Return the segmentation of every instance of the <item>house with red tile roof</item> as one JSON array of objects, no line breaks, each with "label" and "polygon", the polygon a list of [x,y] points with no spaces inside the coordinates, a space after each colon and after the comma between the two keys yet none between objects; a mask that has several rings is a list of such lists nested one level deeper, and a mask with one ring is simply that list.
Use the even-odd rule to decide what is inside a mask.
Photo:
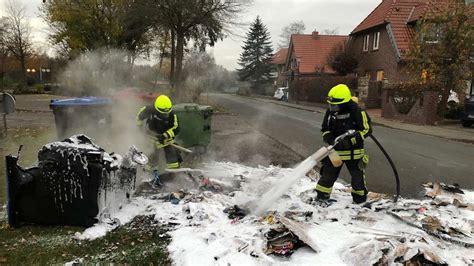
[{"label": "house with red tile roof", "polygon": [[284,72],[287,78],[287,81],[309,77],[328,74],[335,74],[335,72],[327,63],[327,57],[330,52],[336,45],[349,39],[349,36],[333,35],[322,35],[315,31],[310,34],[293,34],[291,37],[286,59]]},{"label": "house with red tile roof", "polygon": [[416,31],[415,29],[416,23],[427,10],[434,5],[428,0],[383,0],[350,34],[353,53],[360,63],[357,70],[358,76],[368,76],[371,81],[379,81],[386,79],[390,82],[395,82],[409,79],[409,75],[404,66],[404,62],[414,39]]},{"label": "house with red tile roof", "polygon": [[283,87],[287,86],[287,83],[286,78],[283,74],[285,70],[286,61],[288,53],[288,48],[282,48],[279,50],[273,55],[271,63],[275,65],[276,73],[276,78],[274,84],[277,87]]}]

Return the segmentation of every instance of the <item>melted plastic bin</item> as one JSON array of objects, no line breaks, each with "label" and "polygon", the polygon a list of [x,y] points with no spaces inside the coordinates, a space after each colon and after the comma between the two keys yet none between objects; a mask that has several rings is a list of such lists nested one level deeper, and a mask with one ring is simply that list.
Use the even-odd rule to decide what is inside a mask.
[{"label": "melted plastic bin", "polygon": [[133,160],[140,154],[133,146],[124,157],[117,154],[108,153],[102,148],[93,143],[91,139],[83,135],[76,135],[62,141],[44,145],[38,153],[38,161],[34,167],[24,168],[18,165],[18,156],[6,156],[7,182],[7,205],[8,221],[11,226],[16,227],[26,224],[90,226],[109,213],[117,210],[128,201],[135,188],[137,165]]}]

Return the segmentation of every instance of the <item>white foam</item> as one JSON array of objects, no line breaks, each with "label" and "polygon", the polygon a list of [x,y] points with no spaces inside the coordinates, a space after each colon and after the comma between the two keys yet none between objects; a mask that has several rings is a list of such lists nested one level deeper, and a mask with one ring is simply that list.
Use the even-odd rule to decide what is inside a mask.
[{"label": "white foam", "polygon": [[[336,264],[341,265],[366,264],[377,257],[376,250],[365,250],[364,254],[354,253],[351,248],[370,242],[381,236],[370,232],[380,232],[385,235],[406,236],[420,235],[433,242],[432,252],[453,265],[462,265],[474,259],[471,249],[463,248],[429,236],[423,231],[400,222],[384,212],[375,212],[352,204],[352,196],[348,193],[334,188],[332,197],[338,201],[328,208],[322,209],[302,202],[298,194],[312,189],[316,183],[307,178],[299,179],[287,192],[287,196],[272,204],[272,209],[282,213],[291,209],[297,211],[310,211],[314,213],[312,219],[305,224],[309,227],[308,234],[320,247],[321,252],[317,253],[306,247],[298,249],[290,258],[281,258],[265,255],[262,251],[266,244],[264,232],[272,226],[258,221],[256,216],[249,215],[234,224],[222,210],[227,207],[250,199],[257,200],[268,187],[282,182],[294,170],[275,167],[263,167],[253,168],[233,163],[220,162],[206,165],[203,169],[205,175],[224,181],[238,178],[234,175],[241,175],[246,177],[239,190],[231,195],[207,192],[202,194],[205,200],[198,202],[180,203],[176,205],[166,202],[139,197],[132,199],[130,203],[119,211],[111,214],[111,219],[119,219],[121,224],[131,221],[135,215],[153,215],[160,224],[172,223],[177,224],[169,233],[172,239],[168,249],[174,265],[295,265]],[[94,239],[102,236],[115,227],[100,223],[76,236],[81,239]],[[465,218],[464,212],[473,212],[465,209],[461,214],[453,211],[447,206],[433,209],[441,220],[447,221]],[[427,201],[399,199],[399,207],[405,204],[426,205]],[[367,216],[371,221],[353,219],[358,215]],[[238,251],[245,243],[249,245],[245,250]],[[375,243],[371,246],[377,247],[381,243]],[[336,183],[335,187],[344,187],[340,184]],[[257,257],[249,256],[252,251]],[[189,208],[189,212],[183,211]],[[189,214],[192,218],[188,219]]]}]

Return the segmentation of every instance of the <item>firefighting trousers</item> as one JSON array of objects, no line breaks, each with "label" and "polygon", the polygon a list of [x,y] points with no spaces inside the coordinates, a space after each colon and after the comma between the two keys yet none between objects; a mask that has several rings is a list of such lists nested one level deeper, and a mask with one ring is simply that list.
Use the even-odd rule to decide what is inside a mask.
[{"label": "firefighting trousers", "polygon": [[161,173],[166,169],[172,169],[179,168],[182,161],[181,153],[176,148],[171,146],[172,145],[168,145],[159,149],[155,149],[153,153],[149,157],[149,165],[153,170],[157,170]]},{"label": "firefighting trousers", "polygon": [[[351,176],[351,182],[352,190],[351,194],[355,203],[361,203],[366,201],[367,197],[367,191],[365,179],[365,170],[368,160],[363,158],[362,159],[346,160],[343,161],[347,168]],[[317,199],[329,199],[333,186],[339,175],[342,168],[342,164],[340,167],[334,167],[330,160],[326,157],[322,162],[321,177],[316,187],[317,195]]]}]

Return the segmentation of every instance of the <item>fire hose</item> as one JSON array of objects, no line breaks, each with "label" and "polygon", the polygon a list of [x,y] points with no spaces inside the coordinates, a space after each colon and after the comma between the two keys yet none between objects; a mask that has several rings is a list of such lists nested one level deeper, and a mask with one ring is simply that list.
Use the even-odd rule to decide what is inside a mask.
[{"label": "fire hose", "polygon": [[396,183],[396,194],[394,198],[394,202],[397,202],[400,195],[400,181],[397,169],[396,168],[394,163],[391,158],[381,144],[373,134],[370,135],[371,138],[376,144],[382,152],[390,164],[391,167],[393,171]]},{"label": "fire hose", "polygon": [[[382,152],[388,161],[393,171],[396,183],[396,194],[394,198],[394,202],[397,202],[400,195],[400,181],[397,169],[393,161],[384,148],[378,140],[372,133],[370,137],[375,143]],[[335,141],[334,145],[328,147],[328,149],[333,149],[335,145],[343,139],[350,136],[354,136],[357,132],[354,130],[350,130],[345,133],[345,134],[338,136],[335,140]]]}]

